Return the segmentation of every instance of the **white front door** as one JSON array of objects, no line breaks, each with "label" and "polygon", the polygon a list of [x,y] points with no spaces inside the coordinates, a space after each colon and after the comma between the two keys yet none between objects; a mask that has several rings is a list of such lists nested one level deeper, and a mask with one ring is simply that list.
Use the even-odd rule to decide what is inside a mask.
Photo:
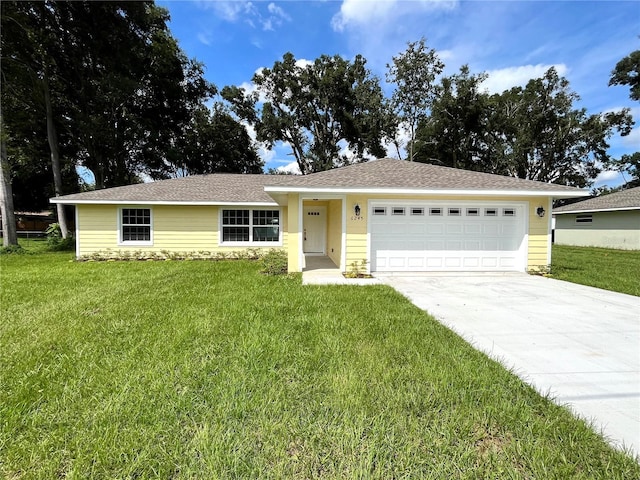
[{"label": "white front door", "polygon": [[326,236],[326,207],[303,207],[303,252],[307,254],[325,254]]}]

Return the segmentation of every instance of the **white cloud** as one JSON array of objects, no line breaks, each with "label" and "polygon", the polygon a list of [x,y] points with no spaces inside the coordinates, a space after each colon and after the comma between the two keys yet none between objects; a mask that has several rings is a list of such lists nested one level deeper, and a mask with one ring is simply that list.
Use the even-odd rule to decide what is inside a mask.
[{"label": "white cloud", "polygon": [[550,68],[554,66],[559,76],[565,76],[569,70],[565,64],[548,65],[539,64],[535,65],[527,65],[511,67],[487,71],[488,77],[481,85],[490,93],[501,93],[504,91],[516,86],[525,86],[528,81],[534,78],[540,78]]},{"label": "white cloud", "polygon": [[416,0],[412,1],[390,0],[379,0],[375,1],[367,0],[343,0],[340,10],[331,20],[331,25],[334,31],[344,31],[347,26],[353,26],[357,28],[367,27],[378,28],[380,20],[389,23],[402,16],[413,13],[417,11],[422,12],[432,10],[451,10],[458,5],[458,0]]},{"label": "white cloud", "polygon": [[286,166],[277,167],[276,170],[283,173],[289,173],[297,175],[301,175],[301,172],[298,165],[296,161],[288,163]]},{"label": "white cloud", "polygon": [[640,150],[640,127],[635,127],[637,128],[632,129],[631,133],[625,137],[621,137],[623,145]]},{"label": "white cloud", "polygon": [[[235,23],[239,21],[243,21],[254,29],[257,25],[261,26],[264,31],[273,31],[277,27],[281,26],[285,22],[290,22],[291,18],[283,9],[272,2],[267,5],[266,12],[262,13],[257,5],[250,1],[238,0],[228,0],[202,1],[198,4],[203,8],[213,10],[217,16],[228,22]],[[258,5],[264,5],[260,1]]]},{"label": "white cloud", "polygon": [[211,35],[208,33],[198,33],[197,35],[197,39],[202,43],[207,46],[211,46]]}]

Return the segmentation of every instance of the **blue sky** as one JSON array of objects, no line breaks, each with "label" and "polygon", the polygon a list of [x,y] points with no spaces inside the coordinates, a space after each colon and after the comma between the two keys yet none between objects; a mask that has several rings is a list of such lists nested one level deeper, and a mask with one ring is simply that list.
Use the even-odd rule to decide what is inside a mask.
[{"label": "blue sky", "polygon": [[[368,61],[368,67],[383,80],[383,86],[388,93],[392,89],[384,83],[386,68],[392,57],[405,50],[407,42],[426,38],[428,46],[435,49],[446,65],[445,74],[455,73],[463,64],[468,64],[473,73],[487,72],[490,78],[485,85],[488,90],[497,92],[518,85],[523,85],[531,78],[540,76],[552,65],[570,81],[572,89],[582,97],[577,105],[595,113],[631,107],[636,123],[640,123],[640,103],[630,101],[628,87],[608,87],[609,74],[618,60],[640,47],[640,2],[596,1],[484,1],[412,0],[275,1],[243,0],[221,1],[157,1],[169,11],[171,31],[189,57],[194,57],[206,65],[205,76],[220,88],[226,85],[249,85],[256,70],[271,66],[287,52],[292,52],[297,59],[313,60],[322,54],[337,54],[350,59],[361,53]],[[617,157],[640,149],[640,126],[636,125],[632,134],[626,138],[612,137],[610,153]],[[293,160],[286,145],[279,145],[273,151],[259,150],[270,168],[290,165]],[[596,185],[618,185],[622,180],[619,175],[605,171],[598,179]]]}]

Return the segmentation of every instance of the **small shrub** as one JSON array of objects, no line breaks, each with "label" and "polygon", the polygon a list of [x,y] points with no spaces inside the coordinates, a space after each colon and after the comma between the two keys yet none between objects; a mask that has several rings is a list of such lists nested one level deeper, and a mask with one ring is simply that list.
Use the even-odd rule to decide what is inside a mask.
[{"label": "small shrub", "polygon": [[261,273],[268,275],[286,275],[288,272],[288,258],[287,254],[284,250],[270,249],[262,258],[262,266]]},{"label": "small shrub", "polygon": [[345,272],[344,276],[347,278],[367,278],[372,277],[366,273],[368,261],[365,259],[363,259],[359,262],[353,261],[350,265],[349,271]]},{"label": "small shrub", "polygon": [[19,245],[11,245],[4,247],[0,247],[0,253],[1,255],[14,254],[25,254],[26,250],[22,247]]},{"label": "small shrub", "polygon": [[67,236],[69,237],[63,239],[61,229],[59,223],[51,223],[45,231],[47,238],[47,250],[52,251],[71,251],[75,249],[75,239],[71,236]]}]

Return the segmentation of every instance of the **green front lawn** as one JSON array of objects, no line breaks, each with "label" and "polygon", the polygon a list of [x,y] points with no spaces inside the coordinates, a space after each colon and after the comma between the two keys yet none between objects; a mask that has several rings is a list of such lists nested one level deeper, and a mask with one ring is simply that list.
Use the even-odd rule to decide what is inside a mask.
[{"label": "green front lawn", "polygon": [[75,263],[67,253],[35,255],[8,255],[0,258],[2,320],[0,330],[0,476],[7,478],[452,478],[640,478],[640,467],[633,458],[613,449],[581,421],[539,394],[386,286],[301,286],[299,278],[260,276],[257,263],[192,261]]},{"label": "green front lawn", "polygon": [[619,250],[589,247],[578,247],[554,245],[552,252],[551,274],[553,278],[632,295],[640,296],[640,251]]}]

